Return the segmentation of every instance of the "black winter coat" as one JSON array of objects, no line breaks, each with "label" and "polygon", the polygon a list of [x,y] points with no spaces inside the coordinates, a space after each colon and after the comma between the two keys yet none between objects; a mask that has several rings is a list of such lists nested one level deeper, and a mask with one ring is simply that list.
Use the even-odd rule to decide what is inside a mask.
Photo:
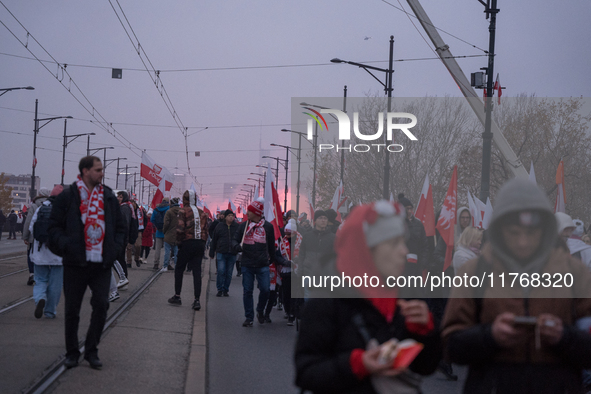
[{"label": "black winter coat", "polygon": [[408,226],[409,233],[409,237],[406,243],[409,253],[417,255],[417,263],[412,263],[408,262],[406,266],[406,274],[413,275],[421,275],[423,269],[427,267],[428,251],[428,245],[424,227],[421,221],[413,216],[412,220],[407,220],[406,222]]},{"label": "black winter coat", "polygon": [[423,344],[424,348],[410,366],[410,370],[425,376],[434,372],[441,358],[441,343],[439,332],[435,330],[427,336],[420,336],[407,331],[403,317],[397,308],[393,321],[389,323],[371,303],[364,299],[344,299],[312,299],[306,303],[303,312],[295,353],[296,375],[296,385],[303,389],[318,393],[376,393],[368,377],[360,381],[350,368],[350,357],[353,349],[366,349],[366,344],[358,327],[354,322],[354,316],[360,314],[371,337],[376,339],[381,344],[392,338],[403,339],[412,338]]},{"label": "black winter coat", "polygon": [[301,268],[298,273],[300,275],[311,275],[319,269],[322,261],[328,256],[334,255],[334,248],[335,234],[328,229],[324,231],[320,231],[316,229],[313,229],[303,234],[303,239],[300,248],[300,253],[297,259]]},{"label": "black winter coat", "polygon": [[[80,206],[81,202],[79,192],[75,182],[70,187],[66,187],[63,192],[58,195],[53,203],[48,225],[49,245],[51,252],[63,258],[63,266],[86,266],[93,263],[87,262],[84,232],[84,224],[81,219]],[[103,244],[103,266],[107,268],[112,267],[115,260],[124,247],[125,226],[117,198],[109,187],[104,186],[105,233]]]},{"label": "black winter coat", "polygon": [[266,235],[266,243],[256,243],[252,245],[243,244],[241,248],[240,246],[248,221],[241,223],[233,238],[232,245],[233,250],[237,253],[243,251],[242,255],[241,266],[246,267],[266,267],[270,265],[270,263],[275,262],[275,249],[274,229],[272,224],[266,221],[263,225]]},{"label": "black winter coat", "polygon": [[211,232],[212,241],[210,247],[209,255],[212,259],[216,253],[227,254],[236,254],[232,248],[232,240],[238,230],[239,226],[234,220],[229,227],[226,223],[220,223],[216,226],[213,235]]}]

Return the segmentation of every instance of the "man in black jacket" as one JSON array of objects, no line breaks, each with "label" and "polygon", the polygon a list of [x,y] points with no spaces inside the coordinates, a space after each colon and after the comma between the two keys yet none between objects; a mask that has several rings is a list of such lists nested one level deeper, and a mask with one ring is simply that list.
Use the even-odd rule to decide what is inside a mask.
[{"label": "man in black jacket", "polygon": [[85,343],[85,358],[93,369],[99,369],[103,366],[98,356],[98,346],[107,314],[111,269],[118,254],[124,249],[125,226],[119,207],[118,201],[110,188],[101,184],[103,176],[103,167],[100,159],[94,156],[86,156],[80,160],[79,166],[80,174],[77,181],[73,183],[58,196],[53,204],[48,229],[50,251],[63,258],[64,272],[63,282],[65,299],[65,318],[66,356],[65,367],[70,368],[77,366],[79,357],[78,340],[79,313],[86,288],[89,287],[92,293],[90,302],[93,309]]},{"label": "man in black jacket", "polygon": [[270,263],[275,261],[275,241],[273,225],[262,218],[263,212],[263,203],[254,200],[247,208],[247,214],[248,220],[240,225],[233,239],[232,245],[235,252],[242,252],[242,265],[243,301],[246,319],[243,324],[244,327],[252,327],[254,318],[253,299],[254,281],[256,276],[259,290],[259,297],[257,307],[257,319],[261,325],[264,321],[264,309],[270,293],[270,274],[269,267]]},{"label": "man in black jacket", "polygon": [[236,254],[232,250],[232,240],[239,226],[235,221],[235,214],[229,209],[224,212],[225,221],[217,225],[214,232],[211,236],[212,240],[210,247],[209,256],[213,259],[216,255],[217,269],[217,274],[216,285],[218,291],[216,297],[229,296],[229,287],[231,283],[233,270],[236,259]]},{"label": "man in black jacket", "polygon": [[406,217],[405,221],[408,227],[409,235],[406,244],[409,251],[407,258],[407,262],[405,270],[405,275],[413,276],[422,275],[422,270],[427,266],[428,250],[428,246],[427,239],[424,227],[421,221],[414,216],[414,207],[411,201],[404,196],[401,192],[398,196],[398,201],[404,206],[406,213]]}]

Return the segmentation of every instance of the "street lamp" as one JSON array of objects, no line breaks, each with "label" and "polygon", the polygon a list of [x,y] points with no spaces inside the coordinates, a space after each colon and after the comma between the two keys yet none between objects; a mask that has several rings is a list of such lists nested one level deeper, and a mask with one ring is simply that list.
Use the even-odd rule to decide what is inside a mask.
[{"label": "street lamp", "polygon": [[[390,112],[391,108],[391,102],[393,87],[392,89],[393,65],[393,56],[394,36],[390,36],[389,67],[385,69],[367,65],[360,63],[342,60],[338,58],[331,59],[331,63],[344,63],[360,67],[366,71],[383,86],[388,96],[387,105],[387,112]],[[389,196],[389,188],[390,190],[389,182],[390,170],[389,153],[386,148],[384,151],[385,156],[384,177],[383,198],[388,200]],[[386,79],[385,83],[375,76],[370,70],[384,72],[386,75]],[[387,132],[384,137],[387,145]]]},{"label": "street lamp", "polygon": [[[289,132],[298,134],[299,138],[298,157],[297,155],[298,161],[298,171],[297,188],[296,211],[299,217],[300,185],[300,176],[301,154],[301,144],[302,136],[306,135],[306,133],[296,131],[287,129],[281,129],[282,132]],[[314,161],[313,176],[313,195],[312,199],[315,200],[316,171],[316,160]],[[315,144],[306,139],[306,141],[311,143],[316,154],[316,149]],[[316,205],[314,201],[312,201],[312,205]]]},{"label": "street lamp", "polygon": [[128,175],[130,175],[128,171],[129,169],[134,168],[139,168],[136,166],[128,166],[126,163],[125,170],[125,176],[124,189],[127,190],[127,187]]},{"label": "street lamp", "polygon": [[[258,190],[260,193],[260,182],[261,182],[260,178],[258,179],[251,178],[247,178],[247,180],[252,180],[256,182],[258,182]],[[258,196],[258,195],[254,197],[256,198],[260,196]]]},{"label": "street lamp", "polygon": [[[259,187],[259,194],[260,196],[261,186],[261,181],[260,177],[263,177],[263,187],[264,189],[264,184],[266,180],[266,174],[252,173],[252,172],[249,174],[254,175],[259,177],[258,181]],[[257,196],[255,197],[260,197],[258,196]]]},{"label": "street lamp", "polygon": [[1,96],[10,91],[17,90],[25,89],[26,90],[34,90],[35,88],[31,86],[26,86],[28,87],[23,87],[5,88],[0,88],[0,96]]},{"label": "street lamp", "polygon": [[[266,189],[266,171],[264,171],[263,176],[263,196]],[[256,165],[256,167],[267,169],[269,168],[269,167],[262,165]]]},{"label": "street lamp", "polygon": [[88,153],[89,157],[92,153],[95,153],[101,150],[105,151],[104,152],[103,167],[106,168],[106,150],[109,149],[116,149],[113,147],[105,147],[101,148],[98,148],[89,150]]},{"label": "street lamp", "polygon": [[[285,190],[284,211],[285,213],[287,210],[287,204],[288,182],[288,170],[289,152],[292,148],[289,146],[271,143],[270,145],[273,146],[286,148],[285,170],[286,170]],[[298,149],[298,153],[296,156],[298,159],[298,167],[299,165],[299,150],[301,147]],[[299,171],[298,173],[298,183],[299,181]]]},{"label": "street lamp", "polygon": [[[36,157],[36,143],[37,135],[42,127],[43,127],[52,121],[58,119],[73,119],[73,116],[63,116],[38,119],[38,99],[36,99],[35,104],[34,134],[33,160],[32,167],[31,184],[31,188],[30,192],[31,200],[36,197],[35,182],[35,171],[37,162]],[[45,122],[41,126],[39,122]]]},{"label": "street lamp", "polygon": [[254,200],[254,190],[256,187],[256,185],[246,184],[245,182],[244,186],[248,186],[252,188],[253,189],[247,189],[249,190],[241,189],[247,191],[251,197],[251,201]]},{"label": "street lamp", "polygon": [[[68,145],[72,142],[77,138],[81,136],[88,135],[90,138],[90,135],[97,135],[94,133],[87,133],[72,135],[66,135],[67,121],[67,119],[64,119],[64,133],[63,138],[62,161],[61,183],[62,187],[64,183],[65,169],[65,151]],[[69,138],[73,138],[70,141]]]}]

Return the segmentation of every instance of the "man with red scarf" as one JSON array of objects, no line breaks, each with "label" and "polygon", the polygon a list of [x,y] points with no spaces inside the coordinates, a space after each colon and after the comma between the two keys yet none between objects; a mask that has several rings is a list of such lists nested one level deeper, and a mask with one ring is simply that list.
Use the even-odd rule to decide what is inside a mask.
[{"label": "man with red scarf", "polygon": [[78,331],[80,310],[85,291],[88,286],[92,293],[91,299],[92,311],[90,325],[86,334],[84,359],[88,361],[93,370],[102,368],[102,363],[98,357],[98,346],[107,315],[111,269],[118,254],[124,249],[125,227],[117,199],[110,188],[101,184],[103,176],[103,166],[99,158],[94,156],[86,156],[80,160],[78,179],[58,195],[53,205],[48,227],[50,251],[63,258],[63,284],[65,300],[65,319],[66,357],[64,365],[68,368],[77,367],[80,354],[78,344]]}]

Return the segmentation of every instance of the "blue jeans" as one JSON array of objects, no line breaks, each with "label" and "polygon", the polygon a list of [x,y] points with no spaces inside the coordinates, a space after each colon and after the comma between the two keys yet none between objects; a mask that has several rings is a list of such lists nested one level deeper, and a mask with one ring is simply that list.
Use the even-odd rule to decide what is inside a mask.
[{"label": "blue jeans", "polygon": [[270,289],[269,290],[270,282],[269,267],[247,267],[241,266],[243,290],[243,301],[245,313],[245,317],[250,320],[254,320],[253,299],[254,281],[256,276],[259,290],[259,297],[257,307],[257,312],[263,313],[264,309],[269,297]]},{"label": "blue jeans", "polygon": [[164,242],[164,250],[165,250],[164,254],[164,259],[163,268],[167,268],[169,264],[170,257],[171,251],[171,247],[174,252],[174,263],[176,266],[178,251],[178,246],[176,245],[172,245],[166,242]]},{"label": "blue jeans", "polygon": [[217,253],[216,259],[217,261],[217,273],[216,286],[218,291],[227,292],[229,291],[229,287],[231,283],[234,266],[236,259],[236,255],[231,254],[227,254]]},{"label": "blue jeans", "polygon": [[61,296],[63,281],[63,266],[53,265],[39,265],[35,264],[34,271],[34,276],[35,284],[33,289],[33,293],[35,304],[37,304],[41,299],[45,299],[44,315],[49,318],[56,318],[56,308]]}]

